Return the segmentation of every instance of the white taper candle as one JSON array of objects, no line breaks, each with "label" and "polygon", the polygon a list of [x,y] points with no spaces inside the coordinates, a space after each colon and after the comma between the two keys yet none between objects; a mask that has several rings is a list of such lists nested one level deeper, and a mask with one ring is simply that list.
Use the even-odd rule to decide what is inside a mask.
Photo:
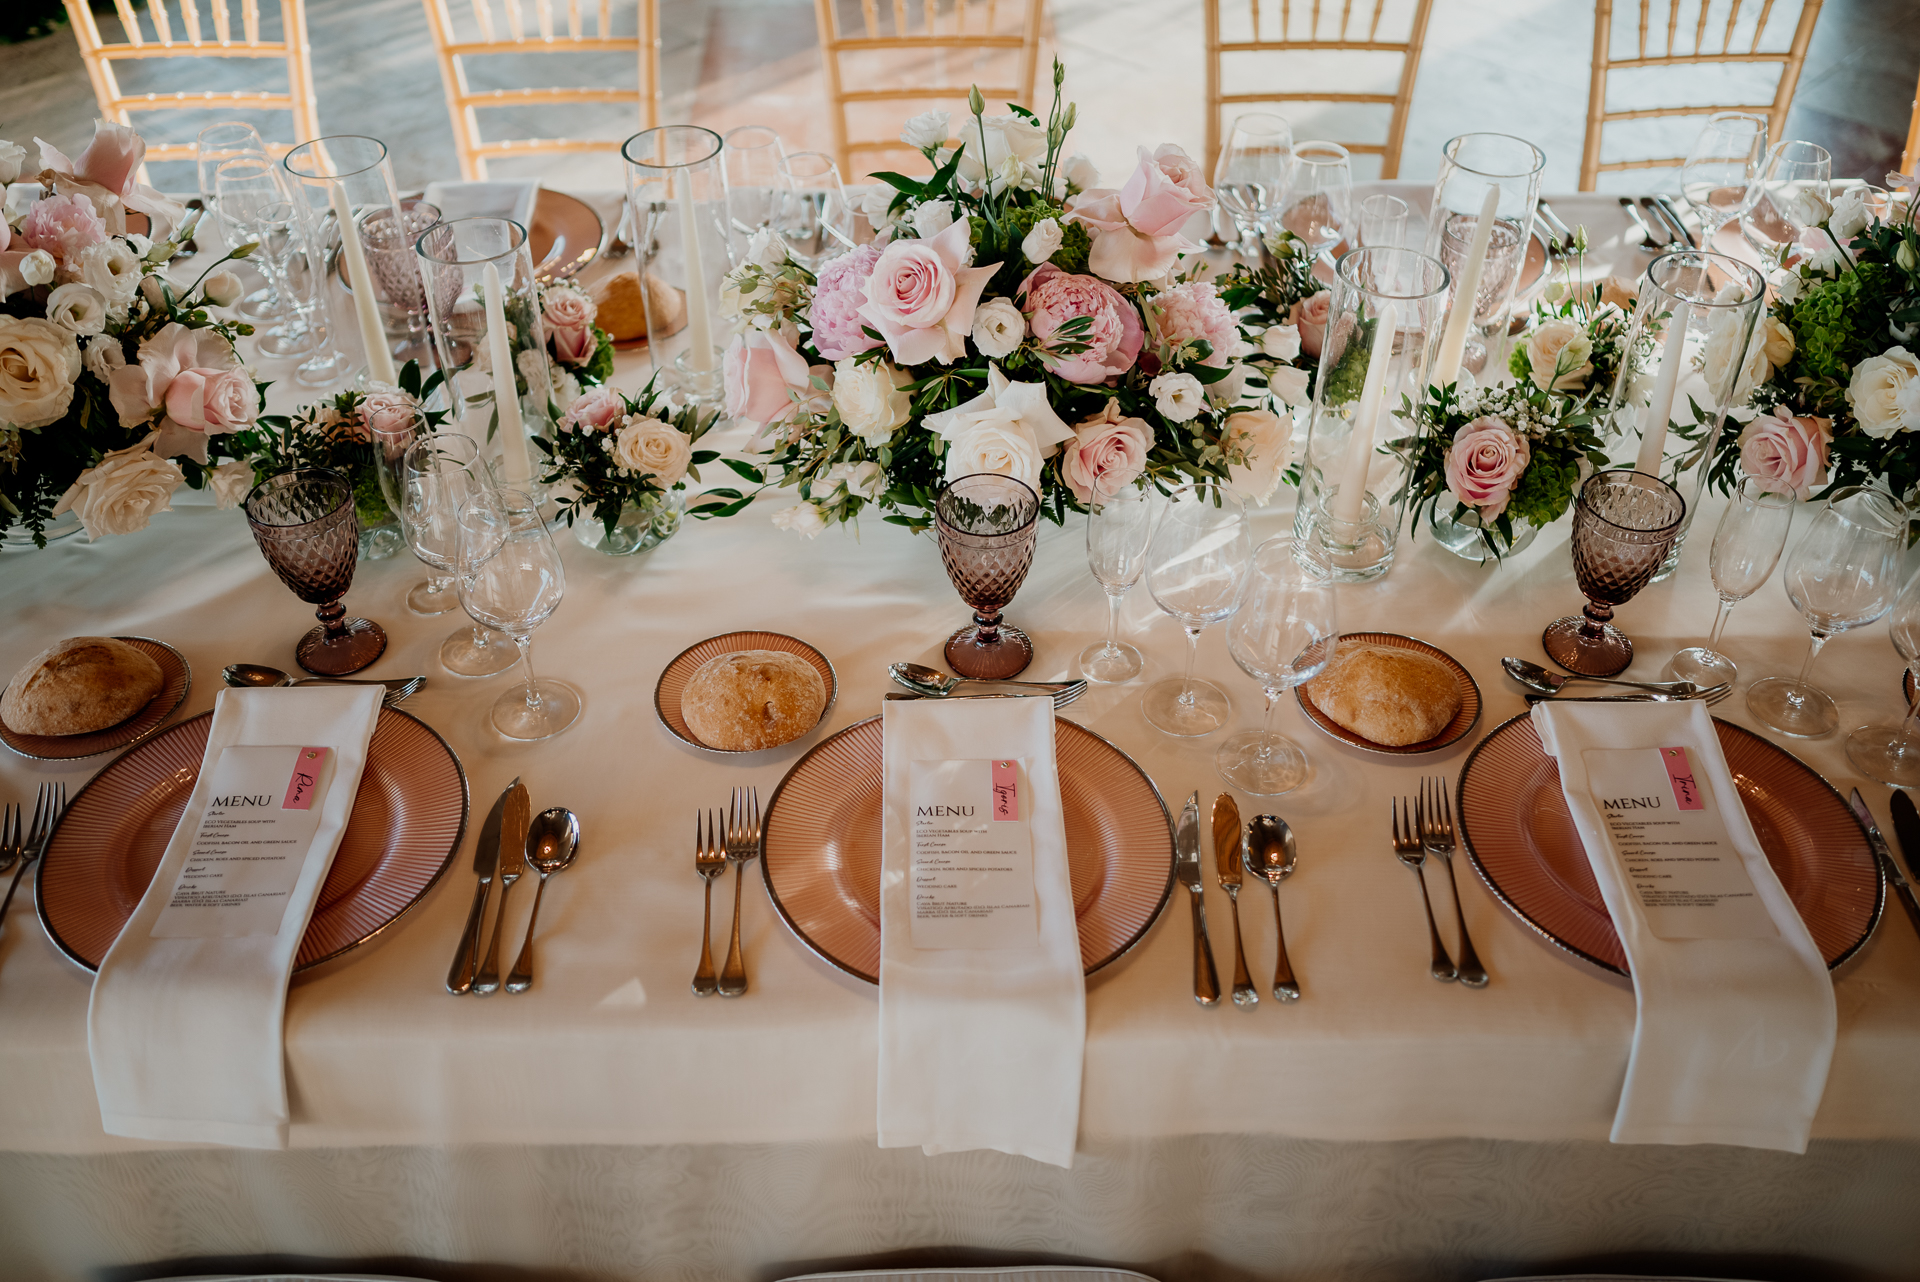
[{"label": "white taper candle", "polygon": [[1346,468],[1333,502],[1332,515],[1341,522],[1358,522],[1363,516],[1368,474],[1373,456],[1377,422],[1386,394],[1386,381],[1398,328],[1398,306],[1389,302],[1379,310],[1362,391],[1354,415]]},{"label": "white taper candle", "polygon": [[[1432,384],[1443,387],[1456,383],[1467,340],[1477,308],[1477,297],[1494,226],[1501,192],[1496,184],[1486,192],[1467,255],[1461,264],[1453,290],[1453,300],[1447,323],[1436,357]],[[1444,219],[1446,215],[1444,209],[1435,215]]]},{"label": "white taper candle", "polygon": [[330,203],[339,227],[359,330],[366,353],[369,380],[390,384],[396,381],[396,373],[383,324],[379,316],[371,274],[343,183],[329,183]]},{"label": "white taper candle", "polygon": [[690,371],[701,373],[711,371],[714,366],[714,351],[705,288],[703,259],[701,254],[692,178],[690,172],[682,171],[676,178],[679,194],[680,221],[688,279],[687,296],[689,343],[687,360]]},{"label": "white taper candle", "polygon": [[501,448],[503,481],[510,487],[524,487],[532,476],[526,433],[517,389],[517,379],[504,309],[504,298],[501,274],[492,262],[484,267],[483,287],[490,361]]},{"label": "white taper candle", "polygon": [[1663,346],[1661,364],[1642,426],[1641,440],[1635,464],[1635,471],[1658,477],[1663,457],[1665,441],[1679,379],[1683,371],[1687,313],[1683,303],[1670,318],[1668,334]]}]

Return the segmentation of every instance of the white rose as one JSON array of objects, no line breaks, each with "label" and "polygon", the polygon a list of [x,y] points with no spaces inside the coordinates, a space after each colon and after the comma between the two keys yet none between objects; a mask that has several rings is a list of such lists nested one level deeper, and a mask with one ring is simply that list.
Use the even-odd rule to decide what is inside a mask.
[{"label": "white rose", "polygon": [[7,140],[0,140],[0,187],[13,183],[18,177],[26,154],[25,149],[18,144]]},{"label": "white rose", "polygon": [[48,284],[54,279],[57,269],[57,262],[47,250],[36,249],[26,254],[17,267],[21,277],[29,286],[38,286]]},{"label": "white rose", "polygon": [[1791,306],[1799,299],[1804,282],[1796,270],[1785,274],[1776,288],[1780,301]]},{"label": "white rose", "polygon": [[1290,366],[1284,366],[1268,371],[1269,388],[1276,397],[1289,406],[1301,406],[1307,404],[1309,375],[1307,371]]},{"label": "white rose", "polygon": [[104,241],[89,247],[79,257],[79,273],[81,281],[101,292],[111,305],[124,305],[132,300],[139,288],[142,277],[142,260],[123,239],[110,237]]},{"label": "white rose", "polygon": [[[959,177],[976,188],[985,181],[995,190],[1032,189],[1038,185],[1048,149],[1045,127],[1027,117],[1010,114],[985,116],[963,128],[961,134],[963,155],[958,170]],[[984,137],[984,162],[981,156]]]},{"label": "white rose", "polygon": [[864,461],[856,464],[840,463],[829,470],[824,478],[829,487],[844,485],[850,495],[867,500],[877,499],[887,488],[886,474],[877,462]]},{"label": "white rose", "polygon": [[253,465],[243,460],[231,460],[216,467],[209,475],[209,485],[219,509],[230,510],[238,507],[255,483]]},{"label": "white rose", "polygon": [[978,422],[949,440],[945,461],[945,479],[950,480],[977,473],[991,473],[1009,476],[1038,489],[1042,462],[1040,451],[1030,431],[1018,419],[986,419]]},{"label": "white rose", "polygon": [[912,381],[911,377],[883,360],[860,364],[853,358],[845,358],[836,364],[831,399],[845,426],[870,446],[877,447],[886,443],[895,431],[909,420],[911,409],[911,396],[903,388]]},{"label": "white rose", "polygon": [[1766,357],[1762,334],[1756,329],[1749,339],[1736,377],[1729,381],[1736,343],[1743,328],[1739,316],[1730,312],[1717,315],[1710,323],[1709,335],[1700,353],[1701,370],[1711,394],[1725,394],[1730,405],[1744,405],[1755,387],[1766,381],[1772,371]]},{"label": "white rose", "polygon": [[921,204],[912,211],[908,220],[922,239],[930,239],[953,224],[956,216],[953,201],[932,201]]},{"label": "white rose", "polygon": [[101,334],[86,339],[83,360],[83,365],[86,372],[102,382],[110,384],[115,371],[125,366],[126,360],[122,343],[119,337]]},{"label": "white rose", "polygon": [[897,193],[891,188],[881,184],[868,189],[862,198],[861,210],[876,233],[882,232],[893,225],[893,218],[889,208]]},{"label": "white rose", "polygon": [[827,528],[827,523],[821,509],[813,503],[803,502],[792,507],[776,511],[771,518],[772,524],[777,528],[800,534],[811,539]]},{"label": "white rose", "polygon": [[1048,401],[1045,383],[1011,382],[998,365],[990,365],[986,391],[953,409],[926,416],[925,427],[946,439],[945,475],[948,480],[971,473],[990,472],[1011,475],[1037,488],[1041,464],[1062,442],[1073,439],[1076,433],[1059,418]]},{"label": "white rose", "polygon": [[655,484],[664,489],[673,487],[685,477],[690,463],[691,442],[687,436],[671,425],[657,418],[629,416],[624,425],[614,434],[612,455],[618,465],[638,473],[651,473]]},{"label": "white rose", "polygon": [[1067,183],[1081,191],[1086,191],[1098,185],[1099,178],[1097,169],[1084,153],[1075,153],[1065,163],[1062,169],[1063,177]]},{"label": "white rose", "polygon": [[974,343],[982,355],[995,359],[1004,358],[1017,349],[1025,335],[1025,323],[1023,315],[1011,301],[1003,297],[993,299],[976,309],[972,334]]},{"label": "white rose", "polygon": [[203,283],[202,288],[207,301],[216,307],[231,307],[244,295],[244,285],[233,272],[222,270],[212,274]]},{"label": "white rose", "polygon": [[1057,219],[1049,217],[1034,224],[1022,241],[1021,252],[1027,261],[1037,266],[1046,262],[1057,252],[1063,243],[1064,233]]},{"label": "white rose", "polygon": [[1920,359],[1902,347],[1896,346],[1879,356],[1868,358],[1855,368],[1846,395],[1862,430],[1876,439],[1886,439],[1898,431],[1920,429],[1920,421],[1909,420],[1898,404],[1899,397],[1915,379],[1920,377]]},{"label": "white rose", "polygon": [[1593,344],[1584,327],[1576,321],[1564,317],[1544,321],[1524,342],[1532,382],[1542,390],[1580,390],[1594,370],[1590,362]]},{"label": "white rose", "polygon": [[1843,245],[1848,244],[1871,223],[1872,217],[1867,205],[1865,186],[1854,186],[1845,191],[1833,202],[1828,227],[1837,242]]},{"label": "white rose", "polygon": [[1290,460],[1292,427],[1289,421],[1267,411],[1246,411],[1230,415],[1223,426],[1223,445],[1228,449],[1243,452],[1245,464],[1229,464],[1229,487],[1248,500],[1264,505],[1278,487],[1281,475]]},{"label": "white rose", "polygon": [[185,479],[178,465],[153,453],[152,447],[156,434],[136,445],[106,454],[98,464],[82,473],[54,507],[54,514],[75,510],[90,539],[133,533],[146,528],[155,513],[171,510],[171,495]]},{"label": "white rose", "polygon": [[945,145],[949,139],[949,113],[942,110],[931,110],[909,118],[904,127],[900,138],[909,146],[921,151]]},{"label": "white rose", "polygon": [[1836,206],[1815,189],[1810,187],[1801,189],[1793,194],[1787,202],[1787,209],[1782,211],[1786,217],[1800,227],[1811,227],[1816,226],[1832,217]]},{"label": "white rose", "polygon": [[0,422],[23,430],[54,424],[66,414],[72,402],[74,383],[84,367],[75,334],[46,319],[0,317]]},{"label": "white rose", "polygon": [[1298,326],[1289,324],[1270,326],[1263,331],[1260,338],[1261,349],[1265,355],[1283,361],[1293,361],[1300,353],[1300,339]]},{"label": "white rose", "polygon": [[1164,373],[1151,380],[1148,391],[1155,399],[1156,409],[1171,422],[1180,423],[1191,421],[1201,412],[1205,402],[1203,387],[1194,376],[1183,373]]},{"label": "white rose", "polygon": [[107,302],[100,292],[83,283],[69,283],[56,287],[50,294],[47,301],[47,319],[76,334],[85,335],[98,335],[103,330],[106,318]]}]

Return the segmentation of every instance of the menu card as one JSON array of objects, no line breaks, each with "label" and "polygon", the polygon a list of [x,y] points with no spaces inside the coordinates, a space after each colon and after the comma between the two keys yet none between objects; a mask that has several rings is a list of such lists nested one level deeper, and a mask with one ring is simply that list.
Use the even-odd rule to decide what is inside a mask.
[{"label": "menu card", "polygon": [[910,792],[913,818],[911,851],[912,941],[916,949],[1007,948],[1032,944],[1038,932],[1031,835],[1017,760],[915,760],[910,765]]}]

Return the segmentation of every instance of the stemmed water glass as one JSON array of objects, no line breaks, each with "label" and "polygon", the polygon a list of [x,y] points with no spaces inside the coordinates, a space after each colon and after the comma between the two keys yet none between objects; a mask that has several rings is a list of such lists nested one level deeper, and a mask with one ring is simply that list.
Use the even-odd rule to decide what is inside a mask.
[{"label": "stemmed water glass", "polygon": [[805,151],[786,155],[779,164],[780,186],[773,201],[772,226],[780,233],[795,261],[813,271],[828,260],[855,247],[853,216],[835,160],[824,153]]},{"label": "stemmed water glass", "polygon": [[[423,616],[448,612],[459,602],[451,584],[459,566],[459,513],[471,500],[497,490],[497,480],[475,441],[460,432],[421,434],[402,453],[396,477],[400,500],[396,510],[404,539],[420,560],[436,573],[408,592],[408,607]],[[488,676],[507,670],[518,660],[513,647],[493,637],[487,629],[471,625],[458,629],[443,642],[439,654],[442,665],[457,676]]]},{"label": "stemmed water glass", "polygon": [[776,130],[765,126],[749,125],[734,128],[723,135],[723,157],[728,187],[728,207],[737,255],[755,232],[770,226],[773,220],[776,193],[782,186],[781,163],[786,157],[784,145]]},{"label": "stemmed water glass", "polygon": [[1229,617],[1238,605],[1252,542],[1243,502],[1213,483],[1188,483],[1172,490],[1148,549],[1148,587],[1158,606],[1181,622],[1189,644],[1184,676],[1157,681],[1143,693],[1143,712],[1151,725],[1177,737],[1199,737],[1223,726],[1231,710],[1228,696],[1218,686],[1193,676],[1199,636],[1207,625]]},{"label": "stemmed water glass", "polygon": [[[214,181],[223,218],[236,234],[259,243],[256,259],[279,297],[288,303],[293,313],[273,354],[307,354],[295,372],[295,382],[308,387],[326,387],[336,382],[346,371],[348,361],[331,343],[324,256],[310,234],[310,226],[277,165],[263,159],[245,157],[221,163]],[[294,337],[296,327],[305,340]]]},{"label": "stemmed water glass", "polygon": [[362,618],[347,618],[340,602],[352,584],[358,553],[358,532],[352,483],[345,475],[329,469],[309,468],[281,472],[257,484],[242,503],[251,532],[271,568],[300,599],[315,606],[320,625],[310,630],[296,643],[295,656],[300,667],[319,676],[343,676],[366,668],[384,653],[388,637],[378,624]]},{"label": "stemmed water glass", "polygon": [[1291,167],[1292,143],[1291,127],[1284,118],[1270,113],[1252,112],[1235,118],[1219,155],[1213,182],[1220,205],[1232,218],[1243,243],[1257,238],[1285,204]]},{"label": "stemmed water glass", "polygon": [[1322,559],[1312,549],[1297,549],[1291,537],[1270,539],[1254,551],[1245,597],[1226,629],[1229,653],[1239,667],[1260,684],[1267,701],[1261,729],[1238,732],[1224,740],[1216,755],[1216,766],[1223,780],[1252,795],[1276,795],[1292,791],[1306,781],[1309,770],[1304,751],[1293,741],[1272,731],[1273,709],[1283,692],[1316,677],[1333,658],[1337,641],[1333,582]]},{"label": "stemmed water glass", "polygon": [[[1850,735],[1847,744],[1847,756],[1861,772],[1890,786],[1912,788],[1920,785],[1920,702],[1911,704],[1902,722],[1880,722],[1859,727]],[[1895,648],[1906,663],[1909,678],[1920,683],[1920,572],[1910,578],[1892,608],[1890,635]]]},{"label": "stemmed water glass", "polygon": [[[229,160],[240,159],[270,160],[270,152],[254,125],[241,121],[222,121],[201,129],[196,136],[196,160],[200,197],[209,215],[201,227],[218,227],[229,250],[245,242],[220,215],[216,177],[219,166]],[[287,305],[268,283],[239,300],[234,309],[250,320],[278,320],[287,312]],[[275,345],[269,348],[267,336],[261,335],[257,345],[269,355],[289,355],[296,349],[281,345],[290,340],[305,341],[305,334],[275,335]]]},{"label": "stemmed water glass", "polygon": [[1807,227],[1817,225],[1831,194],[1831,155],[1823,148],[1810,142],[1791,140],[1779,143],[1767,154],[1755,186],[1755,195],[1739,222],[1744,239],[1774,266],[1782,267]]},{"label": "stemmed water glass", "polygon": [[1757,194],[1756,181],[1767,153],[1767,122],[1764,117],[1738,112],[1720,112],[1709,116],[1685,159],[1681,174],[1682,194],[1702,223],[1701,248],[1710,248],[1714,237],[1723,224],[1744,214]]},{"label": "stemmed water glass", "polygon": [[1680,494],[1663,480],[1637,471],[1604,471],[1587,478],[1576,501],[1572,538],[1572,553],[1577,585],[1588,601],[1580,616],[1568,616],[1551,623],[1541,635],[1548,656],[1572,673],[1600,677],[1615,676],[1631,663],[1633,642],[1611,622],[1613,608],[1628,601],[1650,582],[1679,533],[1686,506]]},{"label": "stemmed water glass", "polygon": [[1836,633],[1872,623],[1887,613],[1898,590],[1898,574],[1906,549],[1910,512],[1902,502],[1879,490],[1848,486],[1832,495],[1786,559],[1782,580],[1790,599],[1811,627],[1809,654],[1797,678],[1769,677],[1748,688],[1747,706],[1756,718],[1779,732],[1800,737],[1820,737],[1838,727],[1838,711],[1831,697],[1807,681],[1813,665],[1825,642]]},{"label": "stemmed water glass", "polygon": [[958,477],[944,485],[935,503],[935,524],[943,565],[958,594],[974,610],[973,623],[953,633],[944,646],[945,661],[961,676],[990,680],[1014,678],[1030,664],[1034,648],[1025,633],[1002,622],[1001,612],[1010,603],[1031,568],[1041,499],[1034,489],[1014,477],[984,473]]},{"label": "stemmed water glass", "polygon": [[1717,649],[1732,608],[1760,588],[1770,576],[1782,553],[1796,504],[1793,494],[1767,491],[1758,479],[1750,477],[1742,479],[1716,529],[1710,553],[1710,574],[1719,599],[1718,613],[1706,644],[1678,650],[1665,668],[1665,677],[1707,687],[1733,681],[1737,674],[1736,664]]},{"label": "stemmed water glass", "polygon": [[1109,599],[1109,626],[1105,641],[1087,647],[1079,656],[1080,669],[1089,681],[1113,684],[1129,680],[1142,670],[1142,658],[1138,648],[1118,640],[1119,612],[1122,599],[1135,586],[1144,572],[1147,548],[1152,528],[1153,505],[1147,492],[1130,485],[1088,511],[1087,546],[1090,569]]},{"label": "stemmed water glass", "polygon": [[1308,245],[1310,252],[1317,256],[1340,245],[1352,225],[1352,178],[1349,151],[1332,142],[1313,141],[1298,144],[1293,150],[1291,174],[1280,219],[1282,226]]},{"label": "stemmed water glass", "polygon": [[491,724],[505,737],[520,741],[542,740],[564,731],[578,719],[582,704],[581,693],[563,681],[537,678],[531,662],[531,633],[555,612],[565,593],[565,575],[559,555],[534,500],[521,490],[475,490],[458,509],[457,585],[461,603],[476,622],[511,638],[525,667],[526,679],[503,693],[490,710]]},{"label": "stemmed water glass", "polygon": [[1408,203],[1401,198],[1385,194],[1375,194],[1361,201],[1359,208],[1359,242],[1361,247],[1397,248],[1405,245],[1410,209]]}]

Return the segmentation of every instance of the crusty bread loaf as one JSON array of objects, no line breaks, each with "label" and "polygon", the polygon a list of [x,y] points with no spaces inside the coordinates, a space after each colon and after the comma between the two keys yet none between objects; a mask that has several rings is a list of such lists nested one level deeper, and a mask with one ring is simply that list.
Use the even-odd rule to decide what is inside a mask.
[{"label": "crusty bread loaf", "polygon": [[655,276],[650,276],[647,288],[643,290],[637,273],[627,272],[606,277],[593,288],[591,295],[597,306],[596,322],[617,342],[644,340],[649,337],[646,303],[651,300],[654,325],[663,337],[678,333],[687,324],[687,311],[684,293]]},{"label": "crusty bread loaf", "polygon": [[817,669],[798,654],[756,650],[729,653],[710,660],[697,669],[681,696],[682,717],[696,738],[712,748],[748,751],[776,747],[802,736],[817,724],[826,704],[826,687]]},{"label": "crusty bread loaf", "polygon": [[1323,713],[1339,725],[1375,743],[1398,748],[1437,737],[1459,712],[1462,702],[1457,680],[1451,668],[1437,657],[1418,651],[1380,646],[1343,644],[1328,667],[1304,687],[1310,699]]},{"label": "crusty bread loaf", "polygon": [[98,637],[78,637],[64,640],[35,657],[12,678],[0,700],[0,720],[16,733],[52,736],[78,735],[102,730],[127,720],[163,690],[166,680],[159,664],[146,653],[118,639]]}]

